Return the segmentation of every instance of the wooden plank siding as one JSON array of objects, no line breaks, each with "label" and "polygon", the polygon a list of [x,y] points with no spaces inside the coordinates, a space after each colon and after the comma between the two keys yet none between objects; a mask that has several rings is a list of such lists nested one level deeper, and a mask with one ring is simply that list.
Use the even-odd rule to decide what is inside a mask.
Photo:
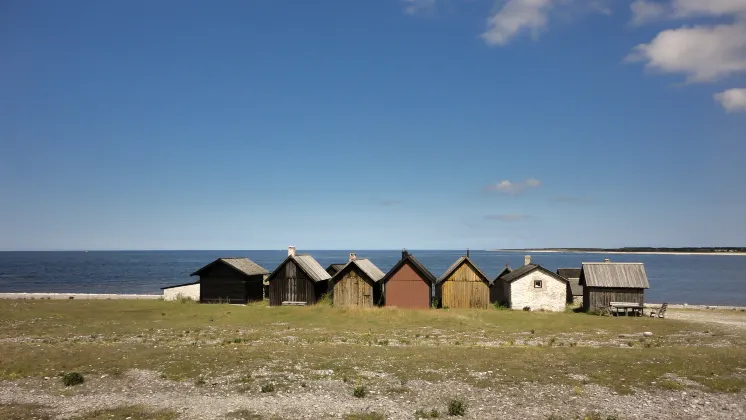
[{"label": "wooden plank siding", "polygon": [[300,269],[294,261],[289,260],[275,272],[269,282],[269,297],[271,306],[281,306],[283,301],[304,302],[309,305],[315,304],[319,296],[324,293],[327,285],[326,281],[316,284]]},{"label": "wooden plank siding", "polygon": [[583,307],[585,311],[589,311],[609,306],[609,302],[635,302],[640,304],[644,304],[644,289],[622,288],[592,287],[585,286],[583,292]]},{"label": "wooden plank siding", "polygon": [[445,280],[441,286],[442,306],[450,308],[487,308],[489,304],[490,298],[489,287],[471,267],[468,263],[464,263]]},{"label": "wooden plank siding", "polygon": [[430,307],[431,293],[432,293],[430,283],[424,279],[415,271],[408,261],[385,283],[385,305],[403,308],[413,308],[426,309]]},{"label": "wooden plank siding", "polygon": [[230,303],[241,304],[249,301],[262,300],[262,275],[252,276],[247,276],[224,264],[216,264],[207,271],[200,275],[200,302],[207,303]]},{"label": "wooden plank siding", "polygon": [[352,266],[343,273],[340,278],[334,280],[333,291],[333,301],[335,306],[353,306],[372,307],[374,304],[374,285],[356,266]]}]

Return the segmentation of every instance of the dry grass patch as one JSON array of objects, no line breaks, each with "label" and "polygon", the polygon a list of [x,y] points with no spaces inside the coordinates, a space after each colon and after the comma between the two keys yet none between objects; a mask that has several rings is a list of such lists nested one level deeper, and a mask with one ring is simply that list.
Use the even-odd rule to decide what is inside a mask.
[{"label": "dry grass patch", "polygon": [[74,418],[76,420],[125,420],[129,419],[148,420],[173,420],[178,418],[178,414],[172,411],[160,410],[154,410],[141,406],[129,406],[116,408],[95,410]]},{"label": "dry grass patch", "polygon": [[54,418],[49,412],[47,407],[33,404],[0,404],[0,420],[36,419],[39,420],[50,420]]}]

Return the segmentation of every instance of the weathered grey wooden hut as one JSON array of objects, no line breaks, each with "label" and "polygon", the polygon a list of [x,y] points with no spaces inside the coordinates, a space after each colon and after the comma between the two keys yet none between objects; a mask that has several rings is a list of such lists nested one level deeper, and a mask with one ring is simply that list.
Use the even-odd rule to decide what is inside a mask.
[{"label": "weathered grey wooden hut", "polygon": [[263,278],[269,271],[247,258],[219,258],[191,274],[191,276],[199,276],[199,301],[203,303],[229,303],[244,304],[250,301],[263,300]]},{"label": "weathered grey wooden hut", "polygon": [[328,283],[331,277],[324,269],[311,255],[303,254],[296,254],[295,247],[288,247],[288,256],[270,275],[267,279],[269,283],[269,302],[271,306],[279,306],[285,304],[295,305],[300,304],[315,304],[318,300],[328,289]]},{"label": "weathered grey wooden hut", "polygon": [[650,287],[643,263],[613,263],[607,260],[606,262],[582,263],[582,267],[579,280],[579,284],[583,287],[583,310],[590,311],[607,307],[610,302],[632,302],[644,304],[644,291]]},{"label": "weathered grey wooden hut", "polygon": [[356,306],[371,307],[375,305],[379,305],[382,300],[382,290],[380,280],[384,277],[384,273],[368,259],[362,258],[358,259],[355,253],[350,253],[349,262],[333,276],[330,283],[332,291],[333,301],[335,306]]},{"label": "weathered grey wooden hut", "polygon": [[579,284],[581,269],[579,268],[559,268],[556,273],[567,280],[568,280],[567,297],[567,304],[581,304],[583,297],[583,287]]}]

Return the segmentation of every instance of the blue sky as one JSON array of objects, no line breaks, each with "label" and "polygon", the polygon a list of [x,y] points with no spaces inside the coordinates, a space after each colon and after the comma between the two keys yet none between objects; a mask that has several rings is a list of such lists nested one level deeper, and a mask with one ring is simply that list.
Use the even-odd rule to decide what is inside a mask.
[{"label": "blue sky", "polygon": [[514,0],[246,1],[9,1],[0,6],[0,249],[282,249],[291,244],[301,249],[489,249],[506,247],[744,245],[746,229],[746,0],[693,1]]}]

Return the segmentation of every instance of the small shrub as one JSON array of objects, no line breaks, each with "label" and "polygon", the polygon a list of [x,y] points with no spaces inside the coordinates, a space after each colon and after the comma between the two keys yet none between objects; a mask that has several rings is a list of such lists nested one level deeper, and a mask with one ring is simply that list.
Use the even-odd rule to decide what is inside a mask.
[{"label": "small shrub", "polygon": [[440,417],[440,413],[437,409],[433,408],[432,410],[428,411],[421,409],[416,410],[415,413],[415,418],[418,419],[425,419],[438,418]]},{"label": "small shrub", "polygon": [[432,298],[431,301],[431,307],[434,308],[438,308],[440,305],[440,300],[437,298]]},{"label": "small shrub", "polygon": [[261,386],[261,392],[264,393],[271,393],[275,391],[275,387],[274,384],[270,383]]},{"label": "small shrub", "polygon": [[198,386],[202,386],[206,384],[206,381],[203,376],[200,376],[195,379],[195,385]]},{"label": "small shrub", "polygon": [[389,341],[388,339],[384,339],[382,340],[378,340],[377,344],[380,346],[387,346],[389,345]]},{"label": "small shrub", "polygon": [[74,296],[68,296],[70,297],[67,299],[72,300],[74,299]]},{"label": "small shrub", "polygon": [[81,384],[85,381],[84,377],[81,373],[77,372],[70,372],[62,375],[62,381],[65,386],[73,386]]},{"label": "small shrub", "polygon": [[535,330],[533,329],[529,331],[531,332],[530,333],[533,335],[535,334]]},{"label": "small shrub", "polygon": [[464,416],[466,412],[466,404],[462,399],[457,398],[451,399],[448,403],[448,414],[451,416]]},{"label": "small shrub", "polygon": [[433,418],[438,418],[440,417],[440,413],[437,409],[433,408],[430,412],[430,417]]},{"label": "small shrub", "polygon": [[349,378],[347,376],[343,376],[342,380],[343,380],[344,383],[348,383],[349,382]]},{"label": "small shrub", "polygon": [[233,343],[235,344],[239,344],[245,341],[243,338],[237,337],[233,339]]},{"label": "small shrub", "polygon": [[582,396],[584,392],[582,388],[578,386],[575,386],[573,389],[573,394],[576,396]]},{"label": "small shrub", "polygon": [[668,390],[675,391],[681,390],[685,388],[682,384],[676,381],[670,380],[664,380],[659,382],[659,386],[664,389]]},{"label": "small shrub", "polygon": [[367,389],[364,385],[360,384],[355,387],[353,391],[353,396],[357,398],[361,398],[365,397],[367,393]]},{"label": "small shrub", "polygon": [[324,293],[319,299],[318,298],[317,305],[326,306],[333,306],[333,300],[331,292],[326,292],[328,293]]},{"label": "small shrub", "polygon": [[556,342],[556,337],[552,337],[552,339],[551,337],[548,343],[548,346],[553,346]]},{"label": "small shrub", "polygon": [[167,314],[164,312],[162,312],[161,315],[164,316]]},{"label": "small shrub", "polygon": [[523,306],[523,311],[531,311],[531,310],[530,306],[525,306],[524,308]]},{"label": "small shrub", "polygon": [[180,302],[180,303],[184,304],[187,303],[191,303],[195,301],[191,298],[192,297],[179,295],[178,297]]},{"label": "small shrub", "polygon": [[493,308],[497,310],[506,310],[510,309],[510,308],[503,304],[499,302],[495,302],[494,304],[493,302]]},{"label": "small shrub", "polygon": [[634,342],[632,341],[628,341],[627,343],[628,347],[632,347],[634,346]]}]

